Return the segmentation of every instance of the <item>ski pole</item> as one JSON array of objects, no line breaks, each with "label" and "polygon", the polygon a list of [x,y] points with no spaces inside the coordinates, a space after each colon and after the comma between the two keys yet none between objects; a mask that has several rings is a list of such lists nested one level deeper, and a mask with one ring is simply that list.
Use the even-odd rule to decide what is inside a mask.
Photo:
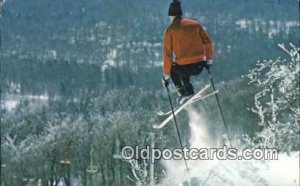
[{"label": "ski pole", "polygon": [[[167,91],[170,105],[174,121],[176,130],[177,132],[178,137],[181,147],[182,151],[183,150],[183,146],[181,138],[179,131],[178,125],[177,122],[174,111],[174,109],[171,98],[170,93],[168,86],[165,86]],[[185,165],[187,170],[188,173],[189,171],[189,170],[186,159],[184,158]]]},{"label": "ski pole", "polygon": [[[231,147],[233,147],[231,141],[230,136],[229,138],[228,126],[226,122],[222,108],[219,100],[218,93],[215,94],[215,95],[218,105],[220,112],[224,125],[227,135],[229,142]],[[209,75],[210,80],[213,88],[214,90],[215,92],[216,90],[215,86],[212,75],[208,66],[206,65],[205,67]]]}]

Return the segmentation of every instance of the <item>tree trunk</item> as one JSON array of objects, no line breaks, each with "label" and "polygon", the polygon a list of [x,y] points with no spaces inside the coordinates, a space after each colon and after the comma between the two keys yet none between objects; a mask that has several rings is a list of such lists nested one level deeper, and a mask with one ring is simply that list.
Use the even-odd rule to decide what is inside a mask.
[{"label": "tree trunk", "polygon": [[105,172],[103,166],[103,165],[100,166],[102,174],[103,185],[107,185],[106,184]]},{"label": "tree trunk", "polygon": [[83,186],[87,186],[87,174],[84,168],[83,173]]}]

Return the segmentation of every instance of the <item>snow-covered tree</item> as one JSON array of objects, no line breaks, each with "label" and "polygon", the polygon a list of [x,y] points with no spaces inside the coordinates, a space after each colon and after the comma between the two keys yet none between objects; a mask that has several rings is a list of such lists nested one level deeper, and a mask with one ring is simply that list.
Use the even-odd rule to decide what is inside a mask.
[{"label": "snow-covered tree", "polygon": [[254,85],[258,92],[254,95],[254,106],[248,109],[257,115],[259,119],[258,125],[261,126],[261,131],[256,134],[253,138],[246,136],[246,141],[251,145],[258,147],[278,148],[279,150],[289,152],[289,151],[299,149],[299,133],[300,111],[299,102],[300,90],[299,88],[300,84],[299,80],[300,66],[300,57],[299,48],[292,44],[287,47],[283,44],[279,44],[279,46],[289,57],[289,59],[283,59],[279,58],[275,60],[268,60],[258,61],[255,68],[249,71],[249,73],[245,76],[250,79],[249,84]]}]

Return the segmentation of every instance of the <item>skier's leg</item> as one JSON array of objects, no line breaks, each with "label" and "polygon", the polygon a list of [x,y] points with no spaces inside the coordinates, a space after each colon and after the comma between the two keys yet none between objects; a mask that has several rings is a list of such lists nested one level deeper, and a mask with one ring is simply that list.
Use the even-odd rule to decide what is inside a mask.
[{"label": "skier's leg", "polygon": [[193,86],[190,81],[190,76],[195,75],[196,75],[200,74],[203,69],[201,61],[200,63],[196,63],[188,65],[182,66],[181,76],[183,84],[187,92],[187,96],[192,95],[196,92],[195,91],[193,87]]},{"label": "skier's leg", "polygon": [[171,77],[174,84],[181,96],[189,96],[195,93],[193,86],[190,81],[190,76],[195,75],[197,75],[201,73],[203,69],[203,64],[202,62],[198,62],[200,63],[196,63],[187,65],[181,65],[173,64],[171,71]]},{"label": "skier's leg", "polygon": [[176,88],[181,96],[185,96],[187,93],[182,77],[182,67],[178,65],[174,64],[173,65],[171,71],[171,78]]},{"label": "skier's leg", "polygon": [[182,76],[182,80],[184,87],[186,91],[186,96],[189,96],[194,94],[195,92],[193,86],[190,81],[190,76],[185,74],[186,75]]}]

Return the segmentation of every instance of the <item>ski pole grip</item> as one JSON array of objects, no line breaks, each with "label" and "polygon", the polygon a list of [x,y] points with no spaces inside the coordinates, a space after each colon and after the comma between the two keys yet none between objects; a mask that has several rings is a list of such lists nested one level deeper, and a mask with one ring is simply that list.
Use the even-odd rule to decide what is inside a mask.
[{"label": "ski pole grip", "polygon": [[167,88],[168,90],[168,87],[169,83],[168,78],[166,78],[163,74],[162,81],[163,86]]}]

